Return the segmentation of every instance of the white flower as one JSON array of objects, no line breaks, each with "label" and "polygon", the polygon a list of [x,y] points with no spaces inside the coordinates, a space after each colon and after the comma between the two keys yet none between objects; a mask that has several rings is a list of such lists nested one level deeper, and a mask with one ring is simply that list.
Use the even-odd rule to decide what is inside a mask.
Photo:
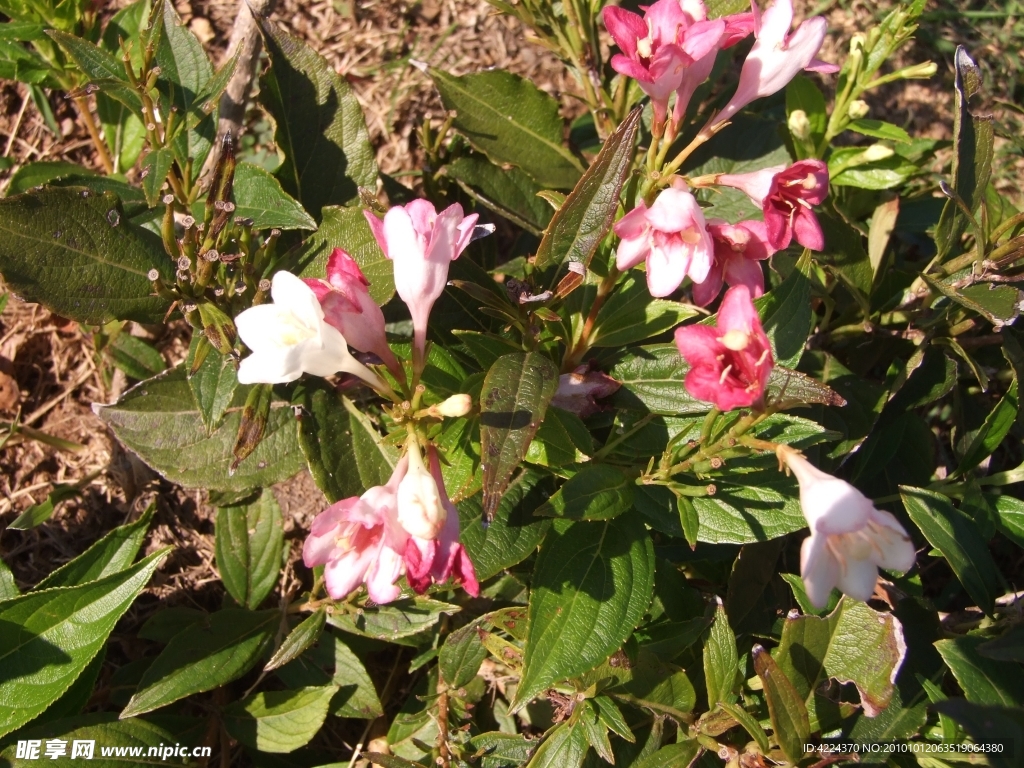
[{"label": "white flower", "polygon": [[817,469],[793,449],[780,445],[777,454],[799,481],[801,508],[812,534],[803,543],[801,551],[801,573],[807,594],[812,604],[820,608],[827,604],[832,589],[837,587],[845,594],[865,602],[873,595],[879,568],[902,572],[909,570],[915,562],[915,549],[905,530],[892,514],[875,508],[871,501],[850,484]]},{"label": "white flower", "polygon": [[407,453],[409,461],[407,473],[400,483],[397,492],[398,521],[407,533],[419,539],[435,539],[443,526],[447,516],[447,511],[442,503],[437,484],[434,478],[426,468],[417,444],[411,443]]},{"label": "white flower", "polygon": [[297,277],[287,272],[278,272],[273,277],[271,296],[274,303],[255,306],[240,313],[235,319],[238,335],[254,353],[240,363],[237,380],[243,384],[270,383],[284,383],[296,380],[304,373],[325,376],[340,372],[352,373],[376,388],[382,385],[381,379],[351,356],[344,335],[326,322],[323,310],[313,290]]}]

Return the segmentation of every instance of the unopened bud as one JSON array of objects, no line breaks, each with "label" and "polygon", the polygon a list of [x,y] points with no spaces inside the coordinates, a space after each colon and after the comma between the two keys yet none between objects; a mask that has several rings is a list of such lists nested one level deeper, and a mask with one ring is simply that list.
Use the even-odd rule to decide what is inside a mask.
[{"label": "unopened bud", "polygon": [[894,150],[887,146],[882,144],[874,144],[866,149],[860,156],[862,162],[866,163],[875,162],[886,159],[894,155]]},{"label": "unopened bud", "polygon": [[937,73],[938,68],[936,62],[927,62],[911,66],[900,70],[895,74],[904,79],[925,79],[930,78]]},{"label": "unopened bud", "polygon": [[811,126],[809,118],[804,110],[797,109],[790,113],[788,120],[788,127],[792,135],[796,140],[803,141],[809,140],[811,136]]},{"label": "unopened bud", "polygon": [[856,120],[866,117],[869,113],[869,106],[864,100],[853,100],[848,107],[848,115],[851,119]]},{"label": "unopened bud", "polygon": [[450,397],[441,403],[435,406],[436,412],[441,416],[451,418],[457,418],[465,416],[472,410],[473,404],[472,397],[468,394],[457,394]]}]

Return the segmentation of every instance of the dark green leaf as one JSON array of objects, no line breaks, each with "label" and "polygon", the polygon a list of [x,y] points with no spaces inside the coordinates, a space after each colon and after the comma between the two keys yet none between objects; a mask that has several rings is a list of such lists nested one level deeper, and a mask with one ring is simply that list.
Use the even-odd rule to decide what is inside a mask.
[{"label": "dark green leaf", "polygon": [[484,380],[480,398],[481,448],[485,515],[490,519],[495,513],[513,472],[522,460],[541,422],[558,385],[558,370],[548,358],[536,352],[505,354],[490,368]]},{"label": "dark green leaf", "polygon": [[806,527],[806,523],[800,508],[795,483],[777,473],[767,473],[744,477],[744,486],[719,485],[714,496],[691,498],[700,518],[699,541],[711,543],[745,544],[769,540]]},{"label": "dark green leaf", "polygon": [[552,497],[533,513],[538,516],[559,517],[577,520],[604,520],[612,518],[632,508],[634,482],[619,470],[608,465],[585,465],[585,466],[565,483]]},{"label": "dark green leaf", "polygon": [[113,319],[130,319],[142,322],[161,322],[168,306],[167,300],[153,295],[148,273],[155,267],[165,279],[170,279],[172,264],[165,254],[158,237],[128,222],[116,196],[111,193],[98,194],[79,188],[50,188],[0,200],[0,270],[8,287],[25,300],[38,302],[60,315],[85,323],[101,324]]},{"label": "dark green leaf", "polygon": [[214,689],[239,677],[253,667],[272,638],[280,619],[278,610],[252,612],[242,609],[224,609],[211,615],[208,623],[192,625],[173,637],[142,677],[138,690],[121,713],[122,719],[151,711],[193,694]]},{"label": "dark green leaf", "polygon": [[297,201],[284,192],[279,181],[271,174],[259,166],[246,162],[239,162],[236,168],[233,184],[233,196],[236,206],[234,216],[252,219],[256,229],[266,229],[277,228],[283,230],[303,229],[308,230],[316,229],[316,223]]},{"label": "dark green leaf", "polygon": [[36,161],[22,166],[10,178],[5,194],[9,197],[26,192],[37,186],[51,183],[61,179],[96,176],[96,172],[91,169],[66,161]]},{"label": "dark green leaf", "polygon": [[716,608],[715,617],[704,646],[703,661],[709,706],[722,702],[730,703],[735,700],[734,690],[738,674],[738,655],[735,636],[729,624],[729,620],[721,603]]},{"label": "dark green leaf", "polygon": [[1018,411],[1018,383],[1015,379],[1006,393],[996,406],[985,418],[984,422],[973,437],[956,470],[958,474],[974,468],[982,461],[993,453],[1002,442],[1017,419]]},{"label": "dark green leaf", "polygon": [[528,763],[526,768],[581,768],[585,759],[589,745],[585,729],[575,722],[564,722],[555,726],[545,734],[544,740],[536,750]]},{"label": "dark green leaf", "polygon": [[661,661],[649,649],[641,649],[636,661],[626,674],[630,679],[608,691],[613,695],[636,706],[669,716],[679,721],[686,721],[696,702],[696,693],[685,672],[679,668]]},{"label": "dark green leaf", "polygon": [[844,282],[862,306],[867,306],[867,299],[871,294],[874,271],[868,254],[864,247],[862,234],[828,203],[824,203],[817,214],[825,239],[825,247],[823,251],[814,255],[819,264],[825,266]]},{"label": "dark green leaf", "polygon": [[144,380],[160,373],[167,368],[167,364],[160,352],[143,340],[122,330],[109,345],[107,349],[115,365],[129,377],[136,380]]},{"label": "dark green leaf", "polygon": [[979,654],[988,658],[1003,661],[1024,662],[1024,624],[1016,624],[1000,636],[984,642],[976,649]]},{"label": "dark green leaf", "polygon": [[705,413],[711,409],[709,404],[691,397],[682,383],[688,368],[674,344],[661,344],[631,349],[620,358],[609,371],[609,375],[621,383],[621,388],[609,399],[612,405],[622,409],[643,411],[672,416]]},{"label": "dark green leaf", "polygon": [[292,661],[320,639],[326,620],[326,612],[325,608],[320,608],[301,622],[290,632],[265,666],[263,671],[271,671]]},{"label": "dark green leaf", "polygon": [[480,203],[534,234],[539,236],[552,217],[553,213],[551,206],[536,194],[544,189],[531,179],[529,175],[517,167],[500,167],[479,156],[473,155],[458,158],[445,167],[446,174],[456,180],[464,190]]},{"label": "dark green leaf", "polygon": [[480,638],[478,625],[474,623],[465,626],[449,634],[441,648],[439,656],[439,667],[442,681],[455,689],[466,685],[475,677],[488,653]]},{"label": "dark green leaf", "polygon": [[248,505],[223,507],[217,511],[215,530],[216,565],[226,590],[239,604],[255,610],[273,589],[277,581],[281,566],[281,556],[283,545],[283,527],[280,507],[270,489],[264,489],[260,496]]},{"label": "dark green leaf", "polygon": [[306,650],[296,659],[277,670],[277,674],[289,687],[324,686],[333,685],[337,691],[331,700],[329,711],[339,717],[371,720],[382,715],[383,711],[373,682],[358,656],[335,634],[328,632],[322,635],[319,642]]},{"label": "dark green leaf", "polygon": [[395,642],[426,630],[438,622],[442,614],[450,615],[461,610],[458,606],[427,598],[416,597],[393,602],[384,606],[365,608],[355,614],[334,614],[327,619],[331,625],[349,633]]},{"label": "dark green leaf", "polygon": [[46,32],[68,55],[78,66],[90,81],[100,86],[103,92],[127,106],[133,113],[142,114],[142,102],[138,93],[128,80],[124,65],[111,54],[83,38],[57,30],[51,29]]},{"label": "dark green leaf", "polygon": [[235,362],[230,356],[222,355],[214,350],[207,340],[205,335],[194,333],[185,362],[186,370],[190,372],[187,377],[188,385],[207,433],[212,434],[220,425],[222,420],[235,395],[238,385]]},{"label": "dark green leaf", "polygon": [[1018,708],[977,705],[961,699],[950,699],[933,705],[933,709],[951,718],[962,725],[976,744],[990,744],[1001,743],[1005,748],[1001,752],[992,751],[985,754],[990,768],[1016,768],[1019,764],[1019,756],[1016,751],[1011,753],[1005,746],[1012,745],[1015,751],[1024,742],[1024,713]]},{"label": "dark green leaf", "polygon": [[538,270],[567,261],[578,262],[587,267],[598,246],[612,226],[621,191],[633,159],[635,139],[642,112],[638,106],[605,142],[600,153],[551,220],[536,254],[535,263]]},{"label": "dark green leaf", "polygon": [[231,704],[223,710],[222,720],[229,734],[243,744],[260,752],[279,753],[289,753],[308,743],[322,726],[328,712],[328,707],[337,688],[332,685],[320,687],[308,687],[295,690],[262,692],[254,694]]},{"label": "dark green leaf", "polygon": [[202,45],[188,27],[182,24],[173,4],[167,0],[158,0],[154,7],[152,17],[154,29],[152,34],[156,41],[156,62],[160,68],[158,86],[164,97],[164,114],[168,114],[172,104],[177,107],[181,115],[189,116],[199,103],[199,97],[204,87],[213,75],[213,69]]},{"label": "dark green leaf", "polygon": [[0,602],[11,599],[21,594],[18,588],[12,572],[4,561],[0,559]]},{"label": "dark green leaf", "polygon": [[764,648],[759,645],[755,645],[752,653],[755,670],[762,683],[775,737],[786,757],[795,764],[804,756],[803,744],[807,742],[810,732],[810,727],[807,709],[793,685]]},{"label": "dark green leaf", "polygon": [[948,498],[941,494],[921,489],[901,486],[900,490],[905,508],[911,519],[921,531],[930,544],[941,552],[968,593],[987,614],[991,615],[996,597],[1002,594],[1002,578],[984,539],[980,535],[974,521],[962,511],[954,508]]},{"label": "dark green leaf", "polygon": [[523,671],[513,706],[521,707],[556,681],[587,671],[618,649],[642,619],[652,596],[654,573],[653,545],[639,517],[627,515],[603,522],[573,522],[556,519],[543,546],[535,568],[529,604],[529,625]]},{"label": "dark green leaf", "polygon": [[779,286],[755,301],[765,331],[772,344],[776,365],[795,369],[803,354],[805,344],[811,329],[812,321],[810,281],[797,267]]},{"label": "dark green leaf", "polygon": [[348,497],[360,495],[365,489],[359,476],[352,444],[351,417],[334,388],[324,383],[310,383],[304,392],[302,417],[299,423],[299,442],[312,476],[317,486],[332,503]]},{"label": "dark green leaf", "polygon": [[586,426],[578,416],[553,406],[547,411],[546,416],[528,450],[525,458],[527,462],[553,467],[563,466],[583,461],[594,452],[593,440]]},{"label": "dark green leaf", "polygon": [[218,430],[208,433],[187,382],[184,367],[179,367],[134,386],[113,405],[96,407],[97,413],[121,441],[144,461],[170,480],[186,487],[197,487],[225,491],[239,491],[268,486],[294,475],[303,465],[294,418],[290,407],[272,407],[262,441],[229,477],[228,471],[233,459],[232,451],[242,417],[240,407],[251,388],[239,387],[232,405]]},{"label": "dark green leaf", "polygon": [[37,526],[50,519],[54,513],[58,504],[81,495],[81,490],[77,484],[55,484],[45,500],[28,508],[9,524],[8,528],[14,530],[28,530]]},{"label": "dark green leaf", "polygon": [[631,768],[688,768],[692,764],[700,749],[699,744],[694,738],[680,742],[667,745],[638,762]]},{"label": "dark green leaf", "polygon": [[997,519],[996,524],[1001,533],[1024,549],[1024,501],[1005,494],[996,498],[994,503]]},{"label": "dark green leaf", "polygon": [[697,315],[697,310],[692,306],[662,299],[652,299],[644,281],[631,273],[599,311],[590,341],[592,347],[620,347],[636,343],[657,335],[675,327],[684,320]]},{"label": "dark green leaf", "polygon": [[428,72],[440,92],[445,108],[456,112],[454,127],[466,136],[476,149],[483,152],[497,165],[508,163],[518,166],[531,176],[542,188],[571,189],[583,170],[582,164],[563,143],[564,127],[557,100],[539,89],[528,80],[503,70],[485,71],[458,77],[432,67]]},{"label": "dark green leaf", "polygon": [[167,552],[165,548],[154,553],[131,568],[79,586],[50,589],[17,597],[0,604],[0,681],[0,735],[8,733],[31,720],[65,692],[103,646],[115,625],[147,583]]},{"label": "dark green leaf", "polygon": [[480,768],[514,768],[525,763],[537,746],[536,741],[527,739],[521,736],[495,732],[490,732],[477,735],[471,738],[467,744],[467,748],[475,755],[480,755]]},{"label": "dark green leaf", "polygon": [[[365,752],[362,756],[369,760],[371,764],[385,768],[424,768],[423,764],[413,762],[397,756],[387,754],[371,752]],[[324,766],[321,768],[333,768],[330,766]]]},{"label": "dark green leaf", "polygon": [[377,168],[361,109],[350,86],[325,59],[300,40],[285,33],[269,22],[261,20],[260,25],[271,65],[260,81],[260,100],[276,122],[275,142],[284,151],[285,159],[276,174],[285,190],[318,220],[325,205],[346,205],[358,199],[358,187],[376,188]]},{"label": "dark green leaf", "polygon": [[985,642],[981,637],[962,636],[957,638],[936,641],[935,646],[943,660],[952,672],[968,701],[973,703],[1017,707],[1024,707],[1024,672],[1019,665],[1012,662],[996,661],[980,654],[977,648]]},{"label": "dark green leaf", "polygon": [[384,443],[382,435],[377,431],[367,415],[360,411],[348,398],[342,398],[343,405],[349,413],[353,452],[360,480],[364,488],[386,485],[390,478],[399,459],[398,452],[393,446]]},{"label": "dark green leaf", "polygon": [[81,585],[122,571],[129,567],[134,560],[147,534],[155,508],[152,503],[136,522],[116,528],[89,547],[85,552],[49,574],[33,588],[37,591],[57,587],[69,587]]},{"label": "dark green leaf", "polygon": [[156,207],[161,200],[161,192],[165,184],[174,159],[173,151],[168,147],[164,147],[149,152],[143,159],[142,168],[144,175],[142,185],[148,205],[152,208]]},{"label": "dark green leaf", "polygon": [[138,632],[138,638],[146,640],[151,640],[165,644],[177,634],[194,624],[208,622],[210,616],[206,611],[182,606],[175,606],[158,611],[145,622]]}]

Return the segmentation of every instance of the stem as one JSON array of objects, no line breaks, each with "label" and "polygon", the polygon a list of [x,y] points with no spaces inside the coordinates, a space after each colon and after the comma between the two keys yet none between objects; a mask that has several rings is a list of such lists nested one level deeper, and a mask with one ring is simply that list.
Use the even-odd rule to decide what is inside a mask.
[{"label": "stem", "polygon": [[565,357],[562,367],[563,372],[569,372],[576,368],[590,347],[589,338],[591,334],[599,312],[607,298],[613,290],[621,273],[613,263],[608,274],[598,287],[596,296],[584,324],[579,338]]},{"label": "stem", "polygon": [[592,460],[598,460],[603,458],[607,455],[616,447],[648,424],[654,418],[654,414],[648,414],[639,420],[629,429],[606,443],[593,455]]},{"label": "stem", "polygon": [[439,680],[438,687],[439,692],[438,701],[438,725],[439,729],[438,740],[438,745],[439,755],[437,761],[437,765],[441,768],[450,768],[451,762],[451,757],[447,740],[448,736],[448,721],[449,709],[448,692],[443,681]]},{"label": "stem", "polygon": [[77,108],[90,136],[106,174],[114,174],[114,168],[113,163],[105,143],[100,135],[96,124],[91,113],[87,100],[84,96],[75,96],[73,100]]}]

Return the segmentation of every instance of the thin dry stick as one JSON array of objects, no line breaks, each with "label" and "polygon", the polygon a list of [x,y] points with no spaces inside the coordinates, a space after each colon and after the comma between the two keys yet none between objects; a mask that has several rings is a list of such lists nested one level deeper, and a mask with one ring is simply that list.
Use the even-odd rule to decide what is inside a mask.
[{"label": "thin dry stick", "polygon": [[84,96],[74,96],[73,101],[77,108],[91,138],[104,169],[107,174],[112,174],[114,171],[113,163],[91,113],[88,102]]},{"label": "thin dry stick", "polygon": [[14,124],[10,132],[6,148],[2,157],[8,157],[10,153],[24,116],[31,98],[30,93],[26,92]]}]

